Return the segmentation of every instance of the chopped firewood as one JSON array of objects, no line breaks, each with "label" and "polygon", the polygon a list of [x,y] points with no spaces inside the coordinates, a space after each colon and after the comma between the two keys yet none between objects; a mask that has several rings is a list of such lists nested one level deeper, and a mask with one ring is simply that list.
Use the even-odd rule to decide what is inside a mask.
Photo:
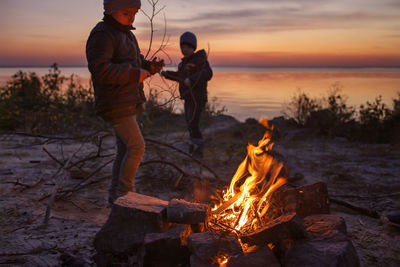
[{"label": "chopped firewood", "polygon": [[328,192],[326,184],[322,182],[316,183],[299,187],[277,191],[273,195],[271,201],[272,204],[271,209],[280,209],[281,213],[285,213],[294,212],[301,218],[311,215],[316,214],[330,214]]},{"label": "chopped firewood", "polygon": [[304,224],[308,233],[313,235],[320,236],[326,235],[328,233],[334,230],[336,230],[344,234],[348,233],[347,232],[346,224],[343,218],[339,216],[335,215],[327,214],[317,214],[319,215],[314,215],[308,216],[303,219],[304,220]]},{"label": "chopped firewood", "polygon": [[201,223],[205,222],[206,219],[208,206],[204,204],[187,202],[187,201],[180,199],[172,199],[169,203],[167,209],[167,221],[170,222],[189,224],[194,224]]},{"label": "chopped firewood", "polygon": [[290,213],[281,216],[267,223],[261,228],[251,233],[242,235],[240,237],[241,241],[250,245],[257,245],[261,246],[265,245],[269,243],[273,243],[277,242],[282,239],[288,239],[286,238],[295,239],[302,238],[306,236],[306,231],[302,221],[295,213]]},{"label": "chopped firewood", "polygon": [[166,216],[166,209],[168,202],[152,197],[130,192],[115,201],[107,221],[96,235],[94,245],[98,253],[120,253],[131,252],[139,248],[142,243],[146,233],[156,233],[161,232],[167,229]]},{"label": "chopped firewood", "polygon": [[241,253],[242,249],[237,238],[234,234],[223,235],[219,235],[214,233],[208,232],[201,233],[195,233],[188,236],[187,241],[189,249],[195,256],[202,260],[207,261],[215,258],[221,255],[230,255],[230,256]]}]

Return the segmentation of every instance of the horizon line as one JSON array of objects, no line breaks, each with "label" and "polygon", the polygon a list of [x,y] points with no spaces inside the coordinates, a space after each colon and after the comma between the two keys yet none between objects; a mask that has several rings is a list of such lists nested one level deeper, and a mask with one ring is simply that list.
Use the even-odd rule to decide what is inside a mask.
[{"label": "horizon line", "polygon": [[[317,66],[319,65],[313,66],[290,66],[284,65],[280,66],[264,65],[237,65],[239,64],[231,65],[222,65],[218,64],[216,65],[212,65],[212,67],[218,67],[245,68],[306,68],[310,69],[315,68],[340,68],[344,69],[361,68],[377,68],[381,69],[386,68],[400,68],[400,65],[396,66],[367,66],[363,65],[347,66],[334,65],[330,66]],[[48,65],[39,64],[41,65],[32,65],[28,64],[18,65],[0,65],[0,68],[49,68],[55,63]],[[81,64],[74,65],[68,64],[57,64],[58,67],[67,68],[79,68],[83,67],[87,68],[87,65]]]}]

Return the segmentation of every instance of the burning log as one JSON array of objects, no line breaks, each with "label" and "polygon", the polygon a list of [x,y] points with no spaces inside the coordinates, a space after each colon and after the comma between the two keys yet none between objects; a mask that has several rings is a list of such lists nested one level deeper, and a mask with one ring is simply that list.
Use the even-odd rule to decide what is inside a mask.
[{"label": "burning log", "polygon": [[289,213],[281,216],[267,223],[261,228],[253,232],[246,234],[240,236],[241,241],[250,245],[257,245],[261,246],[265,245],[269,243],[275,243],[282,239],[293,239],[304,238],[306,235],[306,231],[302,221],[295,213]]},{"label": "burning log", "polygon": [[140,247],[143,241],[146,233],[161,232],[167,228],[166,219],[166,209],[169,202],[152,197],[130,192],[115,201],[107,221],[95,236],[94,245],[98,253],[112,253],[116,254],[125,253],[131,253]]},{"label": "burning log", "polygon": [[196,224],[205,222],[207,216],[207,212],[208,206],[204,204],[187,202],[187,201],[180,199],[172,199],[169,203],[167,207],[167,221],[170,222],[188,224]]},{"label": "burning log", "polygon": [[240,244],[237,238],[234,234],[221,235],[209,232],[202,233],[195,233],[188,236],[187,241],[188,246],[194,257],[191,261],[196,261],[196,256],[199,262],[206,261],[210,263],[220,257],[224,255],[229,257],[233,255],[242,253],[242,249]]},{"label": "burning log", "polygon": [[271,209],[273,209],[277,212],[285,213],[294,212],[301,218],[311,215],[316,214],[330,214],[328,192],[326,184],[322,182],[318,182],[313,184],[303,186],[296,188],[277,191],[273,194],[271,201]]},{"label": "burning log", "polygon": [[190,255],[187,246],[183,245],[186,231],[186,227],[182,225],[173,228],[163,233],[152,233],[146,234],[143,244],[139,251],[138,256],[139,266],[158,266],[173,267],[177,266],[181,264],[189,264]]}]

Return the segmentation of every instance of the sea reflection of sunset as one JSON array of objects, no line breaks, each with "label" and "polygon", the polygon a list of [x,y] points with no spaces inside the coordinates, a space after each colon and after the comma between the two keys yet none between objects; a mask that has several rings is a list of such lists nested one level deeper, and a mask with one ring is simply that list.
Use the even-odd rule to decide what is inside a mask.
[{"label": "sea reflection of sunset", "polygon": [[[331,87],[335,84],[342,88],[341,93],[348,96],[348,104],[356,107],[369,101],[373,101],[377,96],[381,95],[384,102],[391,106],[392,100],[400,90],[400,69],[338,69],[328,68],[324,69],[278,68],[234,68],[214,67],[214,76],[210,82],[208,88],[210,99],[217,97],[219,103],[228,109],[227,113],[241,120],[251,117],[258,118],[267,116],[271,118],[276,116],[280,116],[284,106],[299,89],[312,97],[323,97],[327,95]],[[78,75],[81,81],[85,84],[89,83],[89,73],[85,67],[77,68],[61,68],[62,74],[68,76],[73,73]],[[19,69],[13,68],[0,68],[0,79],[1,85]],[[150,85],[155,88],[164,89],[166,85],[157,74],[151,81]],[[22,71],[33,71],[41,75],[45,74],[49,68],[27,68]],[[177,110],[181,109],[180,100],[177,105]],[[166,81],[168,85],[173,85],[171,81]],[[148,94],[148,84],[145,89]]]}]

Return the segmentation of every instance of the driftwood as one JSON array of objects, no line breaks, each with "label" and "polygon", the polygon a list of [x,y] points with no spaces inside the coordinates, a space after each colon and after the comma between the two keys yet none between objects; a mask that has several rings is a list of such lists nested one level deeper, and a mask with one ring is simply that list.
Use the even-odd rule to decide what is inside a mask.
[{"label": "driftwood", "polygon": [[106,131],[100,130],[99,130],[90,134],[82,136],[70,137],[72,136],[63,136],[47,135],[35,134],[31,134],[23,132],[4,132],[0,134],[1,135],[16,135],[30,137],[40,138],[50,140],[77,140],[91,138],[97,134]]},{"label": "driftwood", "polygon": [[153,139],[145,138],[144,138],[146,142],[149,142],[157,144],[163,146],[167,147],[176,151],[188,157],[193,161],[206,169],[213,174],[216,179],[219,180],[219,178],[217,174],[209,167],[203,163],[199,160],[193,157],[193,156],[186,152],[169,144],[164,143]]},{"label": "driftwood", "polygon": [[374,218],[380,218],[380,214],[377,211],[369,209],[362,207],[356,206],[350,203],[346,202],[345,201],[333,198],[329,198],[330,202],[340,205],[358,212],[361,214]]},{"label": "driftwood", "polygon": [[54,202],[56,195],[63,181],[67,179],[70,175],[70,174],[67,169],[73,157],[79,152],[83,145],[82,144],[76,152],[71,156],[65,164],[64,167],[60,168],[58,172],[57,173],[61,172],[61,173],[53,191],[53,192],[50,196],[46,209],[44,221],[44,225],[47,225],[50,215],[51,211],[51,207]]}]

